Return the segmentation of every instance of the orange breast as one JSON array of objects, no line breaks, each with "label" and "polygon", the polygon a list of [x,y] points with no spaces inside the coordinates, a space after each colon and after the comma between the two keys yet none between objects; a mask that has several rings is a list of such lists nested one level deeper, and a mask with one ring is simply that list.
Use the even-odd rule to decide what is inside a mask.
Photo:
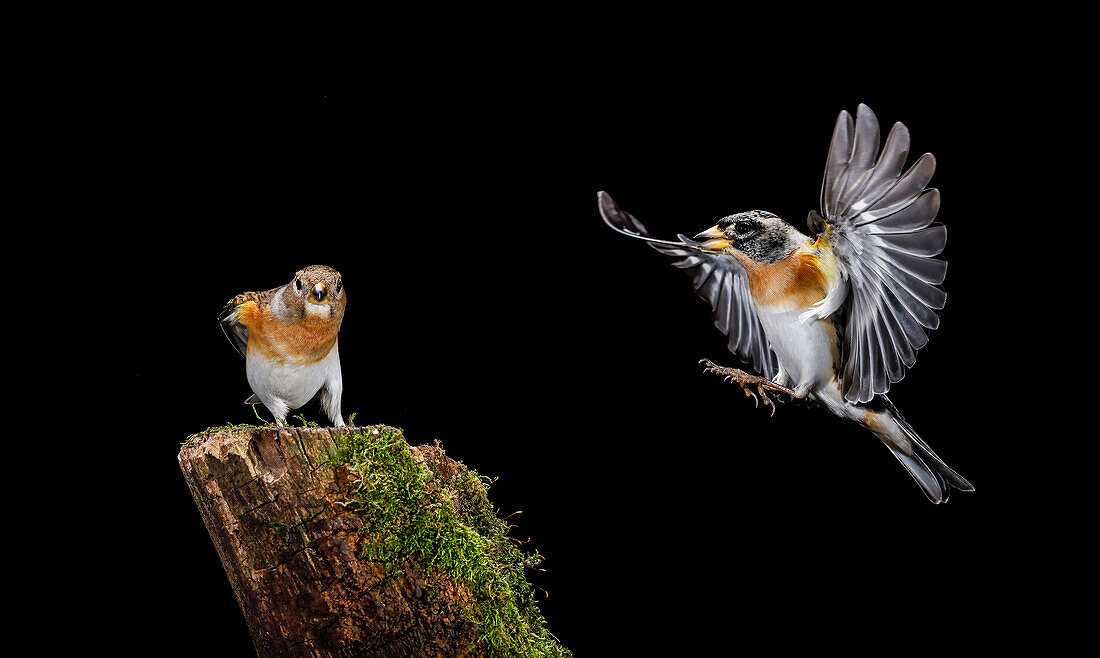
[{"label": "orange breast", "polygon": [[336,343],[340,323],[333,321],[307,318],[291,323],[280,322],[273,314],[270,306],[259,307],[253,302],[248,302],[241,307],[237,321],[249,329],[248,351],[282,363],[297,365],[308,365],[319,361],[329,354]]},{"label": "orange breast", "polygon": [[818,258],[814,254],[814,247],[804,246],[796,250],[784,259],[770,264],[758,264],[740,252],[732,251],[733,255],[746,270],[748,282],[754,302],[758,305],[777,307],[785,309],[796,308],[806,308],[824,298],[827,292],[827,281],[819,266]]}]

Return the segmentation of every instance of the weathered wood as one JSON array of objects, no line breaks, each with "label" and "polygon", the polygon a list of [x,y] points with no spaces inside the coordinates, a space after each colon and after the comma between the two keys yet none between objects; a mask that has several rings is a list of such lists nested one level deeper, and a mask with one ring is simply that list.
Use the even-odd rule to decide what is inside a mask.
[{"label": "weathered wood", "polygon": [[[316,428],[232,428],[193,438],[180,450],[178,462],[219,554],[260,655],[340,656],[477,655],[487,651],[479,641],[479,630],[469,619],[470,589],[434,571],[429,572],[409,559],[397,577],[383,565],[361,558],[362,521],[347,498],[348,470],[332,466],[329,457],[341,430]],[[465,469],[435,446],[410,447],[415,458],[435,469]]]}]

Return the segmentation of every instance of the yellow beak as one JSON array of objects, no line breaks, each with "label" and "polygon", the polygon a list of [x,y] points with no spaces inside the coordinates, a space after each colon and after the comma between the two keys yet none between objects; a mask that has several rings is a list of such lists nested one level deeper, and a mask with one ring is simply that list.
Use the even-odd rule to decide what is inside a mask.
[{"label": "yellow beak", "polygon": [[732,245],[725,233],[716,225],[694,236],[694,240],[703,241],[700,246],[704,249],[711,251],[719,251],[731,247]]},{"label": "yellow beak", "polygon": [[307,298],[309,302],[314,304],[325,305],[329,303],[329,299],[327,291],[327,286],[322,282],[318,282],[313,288]]}]

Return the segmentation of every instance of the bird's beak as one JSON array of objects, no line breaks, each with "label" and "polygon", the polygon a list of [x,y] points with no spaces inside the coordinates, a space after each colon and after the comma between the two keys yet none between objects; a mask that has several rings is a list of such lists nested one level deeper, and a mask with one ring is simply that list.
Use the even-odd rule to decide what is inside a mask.
[{"label": "bird's beak", "polygon": [[719,251],[728,248],[732,246],[726,234],[716,225],[694,236],[694,240],[701,241],[701,248],[711,251]]},{"label": "bird's beak", "polygon": [[322,282],[318,282],[312,289],[307,299],[311,303],[322,305],[325,305],[329,303],[329,299],[326,285]]}]

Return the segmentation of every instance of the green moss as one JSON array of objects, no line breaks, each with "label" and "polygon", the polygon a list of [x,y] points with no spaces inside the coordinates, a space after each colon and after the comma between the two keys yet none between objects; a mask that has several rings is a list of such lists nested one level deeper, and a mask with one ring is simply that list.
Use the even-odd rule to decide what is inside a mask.
[{"label": "green moss", "polygon": [[[230,423],[220,426],[214,426],[188,436],[180,445],[187,447],[194,445],[196,439],[207,436],[222,430],[233,429],[270,429],[278,426],[274,423],[266,423],[262,425],[257,425],[246,423],[235,424]],[[307,428],[314,428],[321,427],[317,422],[307,420],[303,413],[292,417],[301,423],[300,427]],[[254,412],[259,420],[264,421],[255,410],[258,405],[251,405]]]},{"label": "green moss", "polygon": [[316,428],[321,426],[318,423],[313,421],[309,421],[303,414],[299,414],[292,417],[295,419],[299,419],[302,428],[309,428],[311,427]]},{"label": "green moss", "polygon": [[272,425],[254,425],[245,423],[237,424],[230,423],[222,426],[214,426],[188,436],[181,444],[183,447],[190,447],[194,444],[196,439],[210,435],[222,430],[233,429],[263,429],[272,427]]},{"label": "green moss", "polygon": [[486,496],[490,480],[464,468],[451,478],[445,478],[414,457],[400,430],[379,426],[362,428],[362,433],[341,435],[332,458],[356,475],[350,488],[354,508],[363,518],[366,536],[361,546],[362,557],[384,563],[392,576],[402,571],[404,558],[410,557],[427,569],[435,569],[471,590],[474,602],[467,615],[480,628],[482,640],[495,655],[520,656],[571,656],[547,630],[524,570],[536,568],[543,556],[522,551],[507,534],[511,526],[499,519]]}]

